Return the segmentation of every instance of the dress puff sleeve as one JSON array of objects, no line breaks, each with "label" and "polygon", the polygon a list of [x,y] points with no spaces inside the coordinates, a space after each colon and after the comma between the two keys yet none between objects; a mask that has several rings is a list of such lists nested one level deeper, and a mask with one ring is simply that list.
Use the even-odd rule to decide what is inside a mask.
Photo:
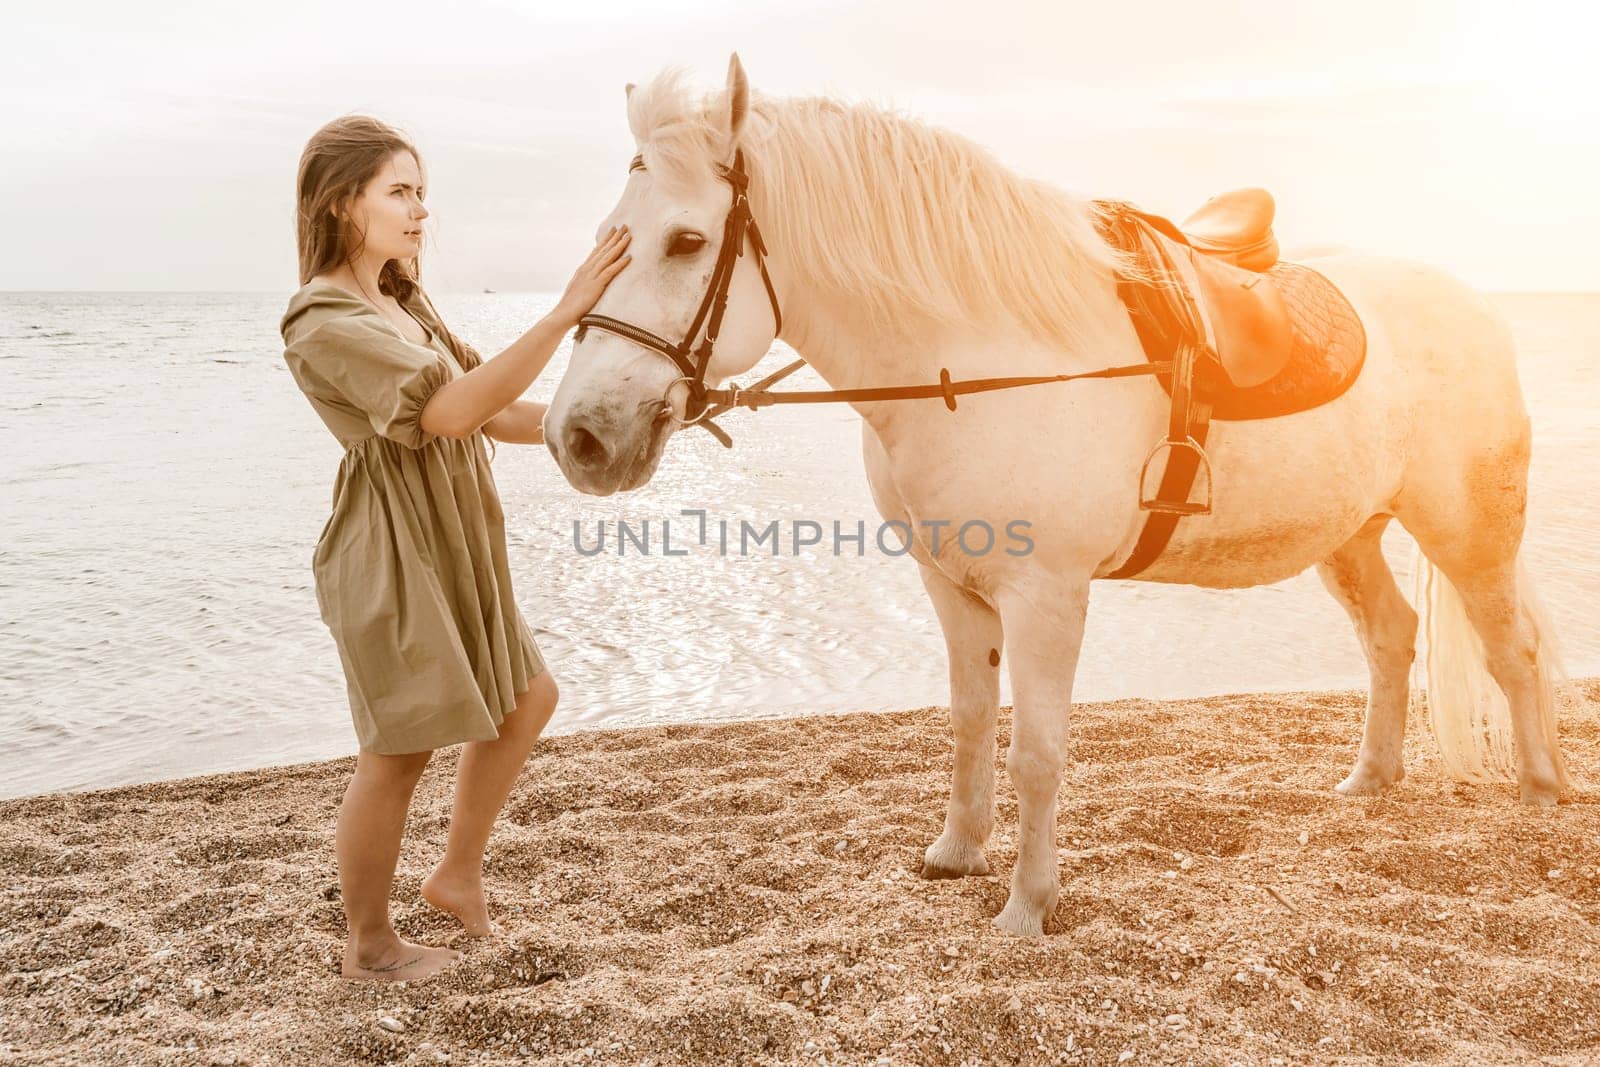
[{"label": "dress puff sleeve", "polygon": [[[323,300],[312,313],[285,319],[282,328],[286,346],[285,357],[299,378],[323,381],[343,399],[366,416],[375,432],[412,449],[423,447],[437,437],[421,428],[421,411],[434,392],[453,378],[450,370],[434,347],[407,342],[373,309],[360,300]],[[361,306],[330,310],[326,304],[353,304]]]}]

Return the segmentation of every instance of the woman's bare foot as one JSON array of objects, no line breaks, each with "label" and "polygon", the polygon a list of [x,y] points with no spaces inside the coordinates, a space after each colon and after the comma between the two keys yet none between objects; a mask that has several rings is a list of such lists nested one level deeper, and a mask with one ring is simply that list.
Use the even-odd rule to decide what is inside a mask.
[{"label": "woman's bare foot", "polygon": [[375,946],[357,946],[354,941],[347,942],[342,968],[342,977],[349,980],[386,981],[415,981],[431,976],[459,958],[461,953],[455,950],[413,944],[394,937]]},{"label": "woman's bare foot", "polygon": [[489,937],[500,933],[499,928],[490,921],[480,878],[470,879],[459,876],[442,868],[434,870],[423,882],[420,889],[422,898],[434,907],[451,914],[461,922],[467,937]]}]

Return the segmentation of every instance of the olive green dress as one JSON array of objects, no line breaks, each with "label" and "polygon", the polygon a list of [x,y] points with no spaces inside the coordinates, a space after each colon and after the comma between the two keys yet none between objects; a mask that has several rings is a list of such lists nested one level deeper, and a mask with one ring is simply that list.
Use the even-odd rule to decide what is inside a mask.
[{"label": "olive green dress", "polygon": [[444,328],[419,298],[404,305],[430,333],[427,345],[409,341],[372,305],[340,287],[314,281],[293,294],[280,325],[288,368],[314,409],[345,450],[333,488],[332,510],[311,556],[319,608],[340,653],[359,747],[379,754],[403,754],[498,737],[498,726],[546,665],[514,600],[508,563],[503,513],[480,430],[464,440],[431,434],[419,425],[420,412],[433,392],[482,360],[464,344],[468,366],[458,364],[444,338]]}]

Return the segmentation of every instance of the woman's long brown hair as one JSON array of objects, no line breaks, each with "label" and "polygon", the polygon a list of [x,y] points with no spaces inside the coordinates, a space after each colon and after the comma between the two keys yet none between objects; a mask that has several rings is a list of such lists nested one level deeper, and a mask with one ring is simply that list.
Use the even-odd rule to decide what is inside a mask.
[{"label": "woman's long brown hair", "polygon": [[[308,283],[313,277],[354,260],[362,251],[365,236],[348,225],[348,211],[336,218],[334,208],[351,203],[397,151],[409,152],[422,170],[421,154],[404,134],[379,120],[368,116],[352,115],[334,119],[312,134],[301,156],[296,182],[296,230],[300,285]],[[476,351],[462,343],[444,323],[420,283],[420,259],[387,261],[380,272],[379,289],[404,305],[417,295],[441,327],[446,343],[464,371],[470,371],[482,362]]]}]

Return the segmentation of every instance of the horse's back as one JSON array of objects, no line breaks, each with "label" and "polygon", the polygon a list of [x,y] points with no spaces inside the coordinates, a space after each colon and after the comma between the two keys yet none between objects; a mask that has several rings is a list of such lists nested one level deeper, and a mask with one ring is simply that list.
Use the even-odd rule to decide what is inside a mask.
[{"label": "horse's back", "polygon": [[1358,311],[1370,339],[1377,331],[1406,366],[1419,371],[1446,374],[1474,367],[1477,373],[1514,377],[1514,343],[1505,317],[1487,296],[1456,275],[1426,262],[1343,250],[1297,260],[1334,283]]},{"label": "horse's back", "polygon": [[1304,260],[1305,265],[1324,274],[1351,300],[1367,329],[1369,353],[1394,362],[1396,387],[1405,390],[1410,439],[1418,445],[1425,463],[1441,459],[1444,453],[1464,451],[1457,435],[1468,431],[1490,444],[1524,435],[1528,419],[1517,374],[1515,342],[1505,316],[1490,298],[1447,270],[1421,262],[1352,252]]}]

